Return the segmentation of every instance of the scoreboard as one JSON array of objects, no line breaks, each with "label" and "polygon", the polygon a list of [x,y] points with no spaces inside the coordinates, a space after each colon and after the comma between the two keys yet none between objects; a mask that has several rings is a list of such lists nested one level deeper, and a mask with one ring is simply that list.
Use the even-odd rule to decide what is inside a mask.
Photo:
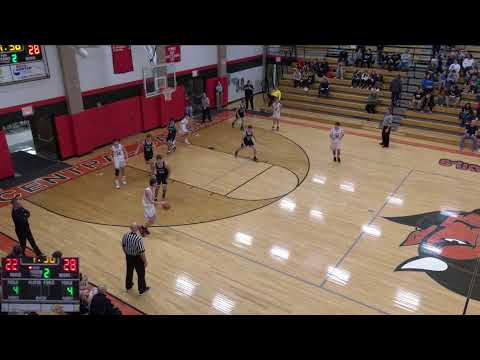
[{"label": "scoreboard", "polygon": [[42,45],[4,45],[0,44],[0,85],[6,85],[17,82],[35,80],[47,78],[49,77],[48,67]]},{"label": "scoreboard", "polygon": [[55,305],[60,305],[67,312],[78,312],[80,307],[79,288],[80,277],[79,268],[79,258],[28,257],[12,258],[2,258],[2,267],[1,278],[2,290],[1,311],[6,312],[28,311],[35,312],[52,312]]}]

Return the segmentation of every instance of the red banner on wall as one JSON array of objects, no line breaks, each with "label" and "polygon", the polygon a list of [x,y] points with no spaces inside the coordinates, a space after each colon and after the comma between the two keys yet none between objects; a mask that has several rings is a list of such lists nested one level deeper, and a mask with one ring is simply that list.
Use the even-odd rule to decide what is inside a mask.
[{"label": "red banner on wall", "polygon": [[111,45],[112,50],[113,68],[115,74],[125,73],[133,71],[133,62],[131,50],[130,46],[126,45]]},{"label": "red banner on wall", "polygon": [[168,45],[170,46],[165,46],[165,62],[167,63],[171,63],[180,62],[181,60],[181,54],[180,45]]}]

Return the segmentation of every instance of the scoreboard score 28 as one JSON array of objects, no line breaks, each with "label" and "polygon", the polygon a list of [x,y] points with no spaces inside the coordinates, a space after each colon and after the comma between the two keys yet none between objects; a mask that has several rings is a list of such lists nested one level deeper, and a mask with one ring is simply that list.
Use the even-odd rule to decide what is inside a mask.
[{"label": "scoreboard score 28", "polygon": [[0,86],[22,81],[28,81],[48,78],[49,74],[48,67],[42,46],[40,45],[6,45],[0,44]]},{"label": "scoreboard score 28", "polygon": [[78,258],[26,257],[15,258],[10,257],[2,259],[2,274],[1,278],[2,288],[2,311],[7,312],[27,311],[38,312],[52,312],[55,305],[60,305],[67,312],[79,312],[79,289],[80,275]]}]

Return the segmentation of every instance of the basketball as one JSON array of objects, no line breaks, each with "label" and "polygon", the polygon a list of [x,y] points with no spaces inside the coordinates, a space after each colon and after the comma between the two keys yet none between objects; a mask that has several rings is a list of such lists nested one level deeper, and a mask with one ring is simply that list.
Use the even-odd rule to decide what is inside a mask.
[{"label": "basketball", "polygon": [[171,206],[170,205],[167,201],[163,201],[162,200],[161,205],[164,210],[169,210]]}]

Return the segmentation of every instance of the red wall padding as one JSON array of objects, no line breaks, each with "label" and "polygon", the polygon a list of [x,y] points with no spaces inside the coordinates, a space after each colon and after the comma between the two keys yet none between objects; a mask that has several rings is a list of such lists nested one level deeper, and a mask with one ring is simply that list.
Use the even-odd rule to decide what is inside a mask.
[{"label": "red wall padding", "polygon": [[173,118],[174,120],[178,120],[182,118],[185,114],[185,94],[184,87],[180,84],[172,95],[172,100],[166,103],[167,109],[168,119]]},{"label": "red wall padding", "polygon": [[143,131],[149,130],[160,126],[161,121],[160,112],[160,100],[161,98],[157,96],[149,98],[142,96],[140,101],[141,103],[142,127]]},{"label": "red wall padding", "polygon": [[14,176],[14,169],[5,135],[3,131],[0,131],[0,179],[3,179]]},{"label": "red wall padding", "polygon": [[214,77],[216,78],[211,78],[206,80],[205,91],[210,101],[210,105],[212,108],[216,106],[216,97],[215,88],[217,84],[218,81],[220,81],[223,87],[223,104],[221,105],[225,106],[228,102],[228,81],[227,77]]},{"label": "red wall padding", "polygon": [[72,119],[70,115],[63,115],[55,118],[55,123],[57,134],[57,139],[60,150],[60,155],[61,159],[64,159],[76,155],[76,148],[75,139],[73,135]]}]

